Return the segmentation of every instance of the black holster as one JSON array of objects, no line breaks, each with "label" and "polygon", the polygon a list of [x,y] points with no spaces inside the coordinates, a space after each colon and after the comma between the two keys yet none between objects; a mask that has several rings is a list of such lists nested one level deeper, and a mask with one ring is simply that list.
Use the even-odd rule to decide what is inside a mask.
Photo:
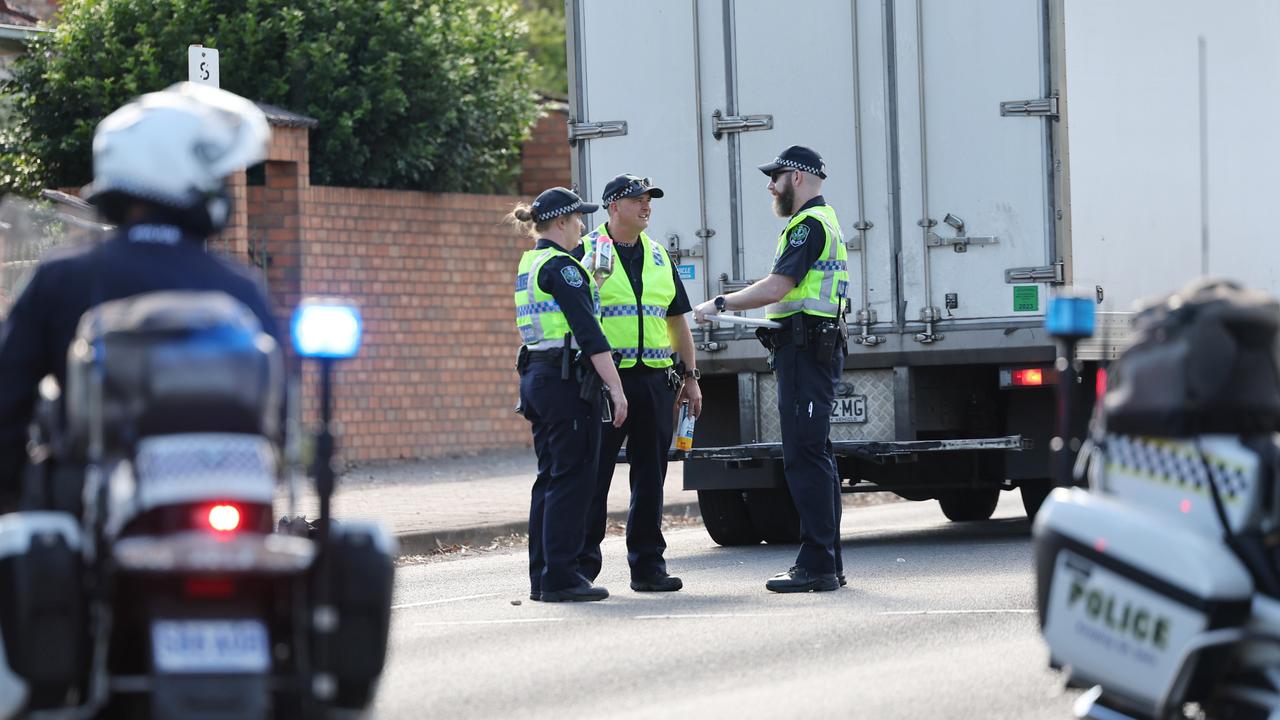
[{"label": "black holster", "polygon": [[603,381],[591,363],[590,358],[578,351],[576,365],[577,378],[580,386],[579,399],[593,404],[603,391]]},{"label": "black holster", "polygon": [[678,392],[682,384],[687,368],[686,364],[682,361],[677,359],[672,366],[666,367],[665,379],[669,389],[674,392]]}]

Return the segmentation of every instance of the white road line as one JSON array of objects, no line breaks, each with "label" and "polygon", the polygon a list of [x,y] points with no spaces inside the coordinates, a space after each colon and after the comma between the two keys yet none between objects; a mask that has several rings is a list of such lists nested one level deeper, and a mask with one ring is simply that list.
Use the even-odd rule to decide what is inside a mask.
[{"label": "white road line", "polygon": [[904,611],[886,611],[875,614],[882,616],[903,616],[926,615],[953,615],[976,614],[1032,614],[1036,612],[1034,609],[974,609],[972,610],[926,610]]},{"label": "white road line", "polygon": [[542,623],[549,623],[562,622],[565,618],[514,618],[512,619],[484,620],[464,620],[414,623],[414,627],[448,626],[471,625],[488,625],[511,624]]},{"label": "white road line", "polygon": [[669,619],[693,619],[716,618],[768,618],[792,616],[794,613],[714,613],[712,614],[689,614],[677,615],[673,614],[657,615],[635,615],[633,619],[642,620]]},{"label": "white road line", "polygon": [[498,596],[499,593],[484,594],[465,596],[436,600],[394,605],[390,608],[393,610],[436,605],[466,600],[486,598]]}]

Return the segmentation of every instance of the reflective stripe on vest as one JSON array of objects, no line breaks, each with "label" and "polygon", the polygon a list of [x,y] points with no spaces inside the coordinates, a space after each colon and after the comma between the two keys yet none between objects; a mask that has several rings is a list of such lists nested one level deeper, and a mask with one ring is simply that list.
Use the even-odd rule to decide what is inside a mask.
[{"label": "reflective stripe on vest", "polygon": [[599,305],[599,295],[590,274],[582,264],[560,248],[544,248],[527,251],[522,255],[515,284],[516,325],[525,346],[532,351],[563,349],[565,336],[570,336],[570,348],[578,348],[577,341],[573,338],[566,318],[552,295],[539,287],[536,279],[544,264],[553,257],[560,256],[568,257],[578,265],[585,282],[591,283],[592,292],[597,309]]},{"label": "reflective stripe on vest", "polygon": [[[671,344],[666,320],[667,309],[675,299],[676,289],[668,254],[662,246],[641,232],[640,241],[644,255],[642,266],[642,297],[637,301],[631,282],[615,248],[614,272],[601,285],[601,325],[610,344],[621,357],[620,368],[634,367],[638,360],[650,367],[658,368],[671,366]],[[596,239],[607,234],[603,224],[583,238],[585,254],[583,264],[590,267]]]},{"label": "reflective stripe on vest", "polygon": [[801,281],[778,302],[765,307],[766,317],[772,319],[783,318],[799,312],[822,317],[836,317],[841,310],[841,304],[848,290],[847,252],[840,227],[833,208],[828,205],[820,205],[803,210],[791,219],[781,233],[775,256],[775,263],[787,246],[789,233],[806,218],[814,217],[822,223],[826,232],[826,243],[818,260],[810,267]]}]

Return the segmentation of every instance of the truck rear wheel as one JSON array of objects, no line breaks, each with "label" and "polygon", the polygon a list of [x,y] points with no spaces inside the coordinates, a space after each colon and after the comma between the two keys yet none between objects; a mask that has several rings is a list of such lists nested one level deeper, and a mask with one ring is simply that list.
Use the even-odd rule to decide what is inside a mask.
[{"label": "truck rear wheel", "polygon": [[713,541],[722,546],[737,546],[758,544],[761,538],[753,523],[743,491],[739,490],[698,490],[698,502],[704,524]]},{"label": "truck rear wheel", "polygon": [[761,489],[753,489],[746,491],[746,502],[750,517],[755,529],[764,541],[770,544],[796,544],[800,542],[800,519],[789,490],[784,486],[779,488]]},{"label": "truck rear wheel", "polygon": [[949,520],[957,522],[976,521],[989,519],[994,511],[999,499],[1000,487],[991,488],[969,489],[948,491],[938,497],[943,513]]},{"label": "truck rear wheel", "polygon": [[1022,481],[1019,487],[1024,509],[1029,520],[1033,520],[1044,501],[1053,488],[1052,481],[1045,477],[1044,479],[1028,480]]}]

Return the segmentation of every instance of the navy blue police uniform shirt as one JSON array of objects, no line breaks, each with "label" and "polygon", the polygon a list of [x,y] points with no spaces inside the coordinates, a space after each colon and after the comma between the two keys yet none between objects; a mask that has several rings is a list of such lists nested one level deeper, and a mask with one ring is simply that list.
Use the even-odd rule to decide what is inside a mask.
[{"label": "navy blue police uniform shirt", "polygon": [[262,282],[252,271],[229,260],[204,252],[202,238],[184,236],[180,229],[169,225],[138,224],[121,230],[106,241],[90,245],[58,249],[42,260],[18,295],[0,329],[0,492],[15,492],[26,455],[27,428],[33,416],[38,382],[50,373],[65,387],[67,353],[82,315],[96,304],[149,292],[169,290],[223,291],[246,305],[258,318],[264,330],[280,341]]},{"label": "navy blue police uniform shirt", "polygon": [[[556,256],[544,262],[537,279],[539,288],[552,295],[564,315],[572,333],[584,354],[588,356],[603,352],[610,352],[611,348],[595,316],[596,310],[589,279],[583,275],[580,266],[565,256]],[[557,244],[547,239],[539,239],[535,249],[560,248]]]},{"label": "navy blue police uniform shirt", "polygon": [[[771,273],[791,277],[799,286],[807,273],[820,258],[826,243],[826,230],[821,221],[814,217],[807,217],[788,233],[787,243],[782,253],[777,259]],[[819,195],[804,204],[796,214],[806,209],[826,204],[823,196]]]},{"label": "navy blue police uniform shirt", "polygon": [[[640,241],[628,246],[614,241],[615,261],[623,264],[627,276],[631,284],[633,292],[637,298],[643,297],[643,264],[648,259]],[[692,307],[675,264],[667,253],[667,262],[671,269],[676,294],[667,309],[667,317],[682,315],[691,311]],[[641,317],[639,323],[639,333],[640,347],[644,344],[644,325]],[[580,245],[573,253],[580,259],[585,253],[585,248]],[[648,368],[642,363],[637,363],[634,368]],[[612,235],[606,222],[606,234]],[[662,251],[666,253],[665,247]]]}]

